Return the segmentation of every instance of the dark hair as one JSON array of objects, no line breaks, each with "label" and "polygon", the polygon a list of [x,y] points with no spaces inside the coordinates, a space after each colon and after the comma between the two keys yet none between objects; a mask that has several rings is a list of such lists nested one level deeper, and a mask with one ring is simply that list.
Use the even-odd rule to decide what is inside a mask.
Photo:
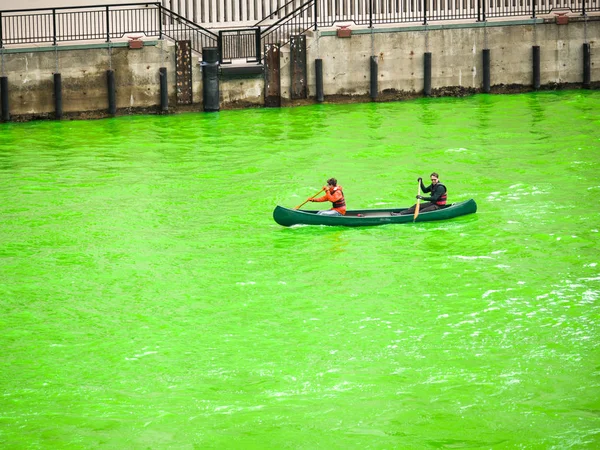
[{"label": "dark hair", "polygon": [[337,186],[337,180],[335,178],[331,178],[327,180],[327,184],[333,186]]},{"label": "dark hair", "polygon": [[439,179],[439,177],[438,173],[434,172],[429,176],[434,176]]}]

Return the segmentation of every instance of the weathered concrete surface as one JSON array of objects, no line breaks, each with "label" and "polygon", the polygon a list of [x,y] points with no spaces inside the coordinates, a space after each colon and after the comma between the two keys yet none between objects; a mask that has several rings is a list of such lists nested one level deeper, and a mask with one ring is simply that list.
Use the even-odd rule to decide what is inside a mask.
[{"label": "weathered concrete surface", "polygon": [[[337,38],[334,30],[309,34],[307,40],[308,86],[309,100],[290,101],[290,52],[287,46],[281,50],[281,88],[283,105],[313,103],[316,95],[314,62],[316,58],[323,58],[324,92],[326,101],[369,101],[369,60],[372,54],[378,58],[378,101],[405,99],[423,95],[423,54],[428,51],[432,53],[432,95],[463,95],[482,91],[482,50],[487,47],[491,54],[491,92],[520,92],[532,89],[532,45],[540,45],[542,88],[579,87],[583,80],[583,43],[587,40],[591,47],[591,78],[593,87],[600,87],[600,49],[596,50],[600,36],[600,17],[590,17],[587,23],[573,19],[568,25],[546,24],[544,20],[461,25],[415,26],[390,29],[354,30],[351,38]],[[58,51],[51,47],[31,49],[8,49],[4,51],[2,73],[8,76],[11,120],[27,120],[33,118],[54,117],[53,74],[58,69],[63,79],[63,106],[66,117],[102,117],[108,114],[106,71],[111,67],[115,72],[117,113],[160,113],[159,67],[168,67],[169,112],[202,110],[202,76],[200,62],[197,55],[192,56],[193,105],[176,105],[174,43],[166,41],[147,41],[143,49],[129,49],[125,43],[99,44],[75,47],[59,46]],[[220,83],[221,109],[264,106],[264,79],[261,75],[245,76],[222,76]]]},{"label": "weathered concrete surface", "polygon": [[264,79],[262,74],[261,76],[245,77],[238,76],[236,77],[222,77],[220,80],[220,100],[224,108],[233,108],[256,107],[264,105]]},{"label": "weathered concrete surface", "polygon": [[[553,23],[535,23],[507,26],[433,27],[385,33],[362,30],[355,32],[350,39],[337,38],[331,33],[321,35],[319,45],[311,45],[309,49],[309,59],[313,64],[318,52],[323,60],[325,96],[353,95],[364,96],[369,92],[369,58],[372,54],[378,57],[379,93],[395,92],[399,98],[423,92],[423,54],[428,51],[432,53],[432,87],[434,91],[457,92],[480,91],[483,83],[482,50],[487,47],[491,54],[491,86],[499,89],[503,86],[522,86],[525,91],[532,83],[532,45],[541,45],[541,81],[543,85],[577,84],[583,81],[583,60],[584,22],[572,22],[568,25],[557,25]],[[594,52],[594,47],[600,38],[600,22],[595,21],[587,23],[587,36],[592,48],[592,81],[598,82],[600,78],[600,51]]]}]

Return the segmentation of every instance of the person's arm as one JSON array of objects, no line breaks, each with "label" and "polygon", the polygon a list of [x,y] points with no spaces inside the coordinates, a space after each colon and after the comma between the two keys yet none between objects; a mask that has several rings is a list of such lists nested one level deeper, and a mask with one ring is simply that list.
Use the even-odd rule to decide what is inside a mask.
[{"label": "person's arm", "polygon": [[420,183],[420,187],[422,191],[427,192],[429,192],[430,191],[425,189],[429,189],[424,186],[421,176],[420,178],[419,176],[418,181]]},{"label": "person's arm", "polygon": [[335,191],[333,195],[328,191],[326,191],[324,196],[323,196],[319,198],[314,198],[310,200],[313,202],[324,202],[328,201],[333,203],[340,199],[342,197],[342,193],[339,191]]},{"label": "person's arm", "polygon": [[[310,201],[315,202],[324,202],[328,201],[333,202],[337,200],[341,195],[340,191],[336,191],[333,196],[332,196],[327,188],[323,188],[325,189],[325,193],[322,197],[310,199]],[[337,197],[336,196],[335,198],[336,194],[340,194]]]},{"label": "person's arm", "polygon": [[326,194],[327,198],[328,196],[328,201],[332,202],[333,203],[341,199],[342,198],[342,194],[341,191],[337,190],[331,195],[328,191]]}]

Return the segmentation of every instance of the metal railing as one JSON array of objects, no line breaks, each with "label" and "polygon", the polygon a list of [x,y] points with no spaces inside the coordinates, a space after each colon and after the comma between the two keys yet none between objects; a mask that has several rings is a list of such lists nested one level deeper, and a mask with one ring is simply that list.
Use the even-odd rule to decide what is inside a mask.
[{"label": "metal railing", "polygon": [[[281,18],[266,28],[261,33],[262,44],[275,44],[284,45],[288,43],[292,34],[303,34],[311,28],[317,29],[318,25],[317,4],[316,0],[309,0],[298,6],[287,15]],[[287,4],[283,5],[280,9],[288,9],[290,4],[297,3],[293,0]],[[258,27],[266,23],[266,19],[262,19],[264,20],[255,25]],[[276,11],[273,15],[278,16],[280,11]]]},{"label": "metal railing", "polygon": [[[167,8],[207,28],[225,27],[238,28],[251,26],[266,17],[271,17],[275,19],[280,19],[286,16],[306,0],[295,0],[291,2],[287,0],[162,0],[163,7]],[[287,8],[281,7],[287,3]]]},{"label": "metal railing", "polygon": [[60,42],[91,40],[102,40],[109,42],[114,39],[124,38],[126,34],[140,33],[148,37],[157,37],[162,40],[163,36],[176,40],[186,39],[191,41],[193,50],[200,52],[203,47],[217,45],[217,35],[212,32],[165,8],[159,2],[94,6],[68,7],[55,8],[0,11],[0,48],[8,45],[49,43],[56,45]]},{"label": "metal railing", "polygon": [[159,39],[165,36],[173,40],[190,40],[192,50],[198,53],[202,53],[202,49],[206,47],[214,47],[218,46],[218,35],[169,10],[164,8],[159,5],[159,9],[161,28],[159,35]]},{"label": "metal railing", "polygon": [[[556,10],[569,10],[574,13],[579,12],[584,16],[587,12],[600,11],[600,0],[336,0],[316,0],[317,25],[323,27],[329,27],[337,23],[353,23],[357,25],[397,24],[415,22],[426,24],[432,21],[459,20],[472,20],[483,21],[489,18],[522,16],[535,18],[540,15],[549,14]],[[305,14],[308,20],[313,14],[308,10]]]},{"label": "metal railing", "polygon": [[[525,16],[532,17],[543,14],[548,14],[555,10],[569,10],[573,12],[585,12],[600,11],[600,0],[428,0],[424,2],[420,0],[316,0],[319,26],[331,26],[338,22],[354,23],[358,25],[368,25],[436,21],[443,20],[484,20],[484,16],[489,18]],[[164,6],[207,28],[231,26],[237,28],[255,26],[257,22],[266,20],[268,25],[286,17],[307,1],[304,0],[162,0]],[[313,16],[313,12],[307,9],[305,18],[310,20]]]}]

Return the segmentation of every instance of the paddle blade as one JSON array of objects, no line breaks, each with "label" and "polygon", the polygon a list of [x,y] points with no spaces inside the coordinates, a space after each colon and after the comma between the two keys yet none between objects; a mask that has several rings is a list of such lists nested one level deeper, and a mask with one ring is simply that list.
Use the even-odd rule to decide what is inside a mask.
[{"label": "paddle blade", "polygon": [[415,222],[418,216],[420,207],[420,200],[418,197],[421,193],[420,186],[420,181],[418,181],[418,186],[417,201],[415,208],[413,219],[413,222]]},{"label": "paddle blade", "polygon": [[416,205],[414,214],[413,218],[413,222],[416,221],[417,218],[419,214],[420,207],[419,200],[417,200],[417,204]]}]

